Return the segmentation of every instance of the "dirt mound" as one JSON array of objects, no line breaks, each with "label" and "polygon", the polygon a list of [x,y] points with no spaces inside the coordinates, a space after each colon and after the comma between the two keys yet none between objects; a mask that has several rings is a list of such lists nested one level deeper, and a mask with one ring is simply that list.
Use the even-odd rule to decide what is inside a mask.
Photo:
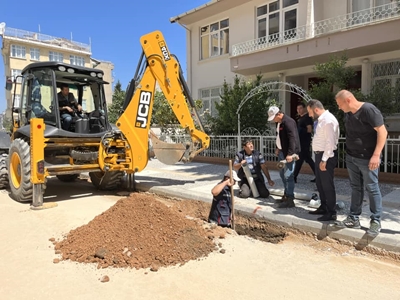
[{"label": "dirt mound", "polygon": [[[141,193],[133,193],[130,197],[119,200],[115,205],[85,225],[70,231],[63,241],[54,242],[56,253],[61,255],[63,260],[70,260],[85,263],[98,263],[98,268],[113,267],[149,268],[156,270],[160,267],[174,265],[181,265],[189,261],[204,257],[218,248],[213,241],[216,233],[204,228],[202,220],[186,217],[187,210],[181,208],[178,204],[187,205],[177,200],[175,205],[166,205],[165,201],[159,201],[152,195]],[[192,212],[191,217],[203,219],[207,208],[204,206]]]}]

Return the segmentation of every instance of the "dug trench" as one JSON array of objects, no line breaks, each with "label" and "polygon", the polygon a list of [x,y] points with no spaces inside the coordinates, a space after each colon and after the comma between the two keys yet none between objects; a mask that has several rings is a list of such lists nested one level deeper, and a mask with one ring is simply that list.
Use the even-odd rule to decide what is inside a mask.
[{"label": "dug trench", "polygon": [[[96,217],[87,224],[72,230],[60,239],[51,238],[57,257],[53,260],[56,264],[61,260],[68,260],[83,263],[92,263],[97,264],[97,268],[105,268],[109,267],[124,268],[149,269],[155,271],[162,267],[185,264],[189,261],[202,259],[215,251],[224,254],[223,241],[228,235],[245,235],[252,238],[271,243],[279,243],[288,240],[302,243],[321,251],[325,249],[332,249],[338,253],[343,253],[355,251],[355,245],[346,241],[338,241],[328,238],[319,241],[314,234],[302,232],[292,228],[287,228],[262,220],[241,215],[237,215],[235,219],[235,231],[229,228],[223,228],[207,222],[210,204],[200,201],[174,199],[162,197],[148,193],[133,193],[128,197],[122,198],[106,211]],[[383,258],[400,261],[400,255],[368,246],[361,250]]]}]

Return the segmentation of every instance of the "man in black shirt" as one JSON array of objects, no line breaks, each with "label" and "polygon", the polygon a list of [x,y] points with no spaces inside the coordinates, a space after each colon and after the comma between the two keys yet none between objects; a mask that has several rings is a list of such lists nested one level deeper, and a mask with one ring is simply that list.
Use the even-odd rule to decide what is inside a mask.
[{"label": "man in black shirt", "polygon": [[[297,106],[297,110],[299,117],[297,124],[301,147],[301,151],[299,155],[299,159],[296,163],[294,174],[294,180],[297,184],[297,178],[304,161],[309,164],[314,174],[315,174],[315,164],[311,156],[310,149],[311,140],[311,136],[313,129],[313,120],[308,114],[306,107],[304,103],[299,103]],[[314,178],[311,182],[315,182]]]},{"label": "man in black shirt", "polygon": [[361,215],[364,195],[364,188],[368,192],[371,215],[370,227],[367,233],[371,235],[377,235],[381,229],[382,198],[378,182],[378,175],[382,151],[385,145],[387,137],[387,132],[381,112],[372,103],[362,102],[358,101],[350,91],[342,90],[335,96],[338,107],[345,113],[346,145],[346,164],[352,189],[350,213],[347,218],[343,221],[335,223],[338,227],[360,228],[359,216]]},{"label": "man in black shirt", "polygon": [[65,130],[69,130],[72,120],[72,113],[74,112],[73,108],[76,108],[79,112],[83,111],[81,106],[76,100],[73,94],[69,92],[69,88],[68,84],[62,84],[61,87],[61,91],[57,94],[59,106],[60,113],[62,124],[62,128]]}]

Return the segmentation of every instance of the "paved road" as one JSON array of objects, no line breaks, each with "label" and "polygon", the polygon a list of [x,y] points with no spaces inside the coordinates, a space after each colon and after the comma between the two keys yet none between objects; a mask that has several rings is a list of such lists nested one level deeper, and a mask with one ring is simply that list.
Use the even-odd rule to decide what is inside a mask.
[{"label": "paved road", "polygon": [[[296,208],[280,209],[275,206],[273,197],[280,197],[283,193],[282,184],[277,171],[271,171],[271,177],[275,182],[275,186],[271,190],[273,198],[265,199],[241,199],[235,196],[235,208],[244,213],[264,218],[285,225],[317,233],[322,237],[327,235],[333,238],[349,240],[358,243],[360,247],[367,245],[373,245],[391,251],[400,252],[400,186],[391,184],[380,184],[383,196],[383,205],[382,232],[376,237],[371,237],[366,234],[366,230],[369,226],[369,202],[365,198],[362,217],[360,218],[362,229],[337,229],[328,222],[320,222],[316,220],[318,216],[309,215],[308,211],[313,209],[308,207],[311,194],[316,191],[315,184],[310,183],[311,176],[300,174],[295,191],[296,199]],[[211,189],[222,178],[224,173],[228,170],[228,166],[214,164],[196,163],[169,165],[165,165],[153,158],[148,164],[145,170],[135,175],[136,189],[176,197],[211,202]],[[349,211],[350,187],[347,178],[336,178],[335,182],[338,194],[337,199],[345,203],[345,208],[338,211],[338,220],[344,219]],[[239,188],[235,186],[236,196]]]},{"label": "paved road", "polygon": [[[57,203],[57,207],[39,211],[29,210],[29,204],[21,204],[11,200],[6,191],[0,191],[0,279],[0,299],[20,300],[31,299],[87,300],[158,299],[163,300],[188,299],[195,300],[228,298],[232,300],[287,299],[331,300],[344,299],[376,299],[377,290],[381,299],[399,299],[400,265],[373,259],[371,255],[350,249],[342,251],[331,245],[313,241],[309,244],[297,242],[289,237],[281,244],[264,243],[244,236],[229,235],[220,241],[226,253],[213,252],[206,258],[189,262],[183,266],[163,268],[158,271],[107,268],[98,270],[95,265],[63,261],[57,264],[52,261],[57,257],[49,238],[60,239],[71,230],[87,223],[110,207],[121,197],[111,193],[96,192],[91,184],[82,179],[72,184],[60,182],[53,177],[48,183],[45,200]],[[158,166],[153,160],[146,172],[138,176],[139,186],[145,183],[168,192],[166,181],[170,183],[169,188],[176,188],[199,198],[202,193],[208,200],[210,187],[220,178],[219,166],[199,164],[172,167]],[[249,206],[259,206],[262,212],[273,205],[268,202],[249,199]],[[276,218],[292,217],[295,210],[277,213]],[[104,275],[110,276],[110,281],[104,284],[98,280]],[[327,285],[327,273],[330,280]]]}]

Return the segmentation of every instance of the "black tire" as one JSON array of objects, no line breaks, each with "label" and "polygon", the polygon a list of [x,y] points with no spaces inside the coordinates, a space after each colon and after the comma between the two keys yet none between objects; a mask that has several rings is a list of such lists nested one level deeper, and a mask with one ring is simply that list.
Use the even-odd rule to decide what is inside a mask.
[{"label": "black tire", "polygon": [[62,175],[56,175],[57,179],[63,182],[72,182],[76,180],[79,176],[79,174],[66,174]]},{"label": "black tire", "polygon": [[9,184],[8,171],[7,165],[8,155],[7,153],[4,153],[0,154],[0,189],[4,189],[8,188]]},{"label": "black tire", "polygon": [[[11,193],[11,197],[15,200],[19,202],[31,202],[33,193],[33,185],[30,179],[31,174],[30,157],[30,147],[28,143],[22,139],[15,139],[11,144],[9,153],[8,158],[8,170],[9,182]],[[42,186],[42,193],[44,193],[46,186],[46,181]]]},{"label": "black tire", "polygon": [[112,172],[90,172],[89,175],[92,183],[97,189],[102,190],[114,190],[120,187],[121,185],[124,172],[118,171],[114,171]]},{"label": "black tire", "polygon": [[11,144],[9,154],[8,164],[9,176],[9,180],[11,193],[11,197],[15,200],[19,202],[28,202],[32,200],[33,186],[30,180],[31,171],[30,160],[30,147],[28,143],[21,139],[15,139]]}]

